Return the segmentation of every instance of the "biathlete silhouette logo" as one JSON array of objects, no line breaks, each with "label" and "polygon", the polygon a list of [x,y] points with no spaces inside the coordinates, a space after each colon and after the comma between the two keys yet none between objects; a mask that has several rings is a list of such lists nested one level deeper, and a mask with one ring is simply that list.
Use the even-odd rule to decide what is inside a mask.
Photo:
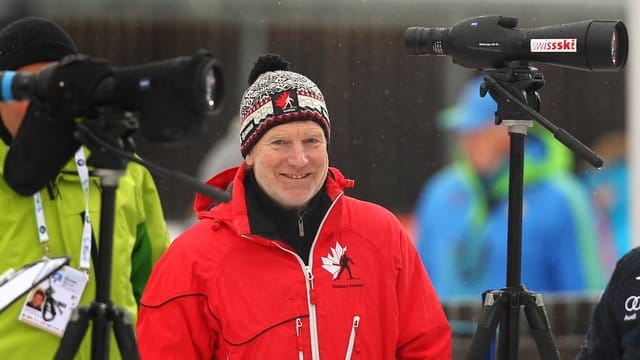
[{"label": "biathlete silhouette logo", "polygon": [[[278,110],[283,113],[286,113],[298,110],[298,104],[297,93],[294,91],[286,91],[272,96],[273,105],[275,105],[274,110]],[[275,112],[278,113],[278,111]]]},{"label": "biathlete silhouette logo", "polygon": [[356,265],[353,259],[347,256],[347,247],[343,247],[336,241],[336,245],[326,257],[320,257],[323,263],[322,267],[330,273],[332,274],[333,280],[338,280],[345,270],[347,271],[350,280],[358,278],[354,277],[353,276],[350,265]]}]

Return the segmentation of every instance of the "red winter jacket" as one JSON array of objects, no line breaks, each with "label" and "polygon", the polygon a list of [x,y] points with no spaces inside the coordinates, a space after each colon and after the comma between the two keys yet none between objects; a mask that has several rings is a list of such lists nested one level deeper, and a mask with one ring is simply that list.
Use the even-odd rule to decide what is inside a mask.
[{"label": "red winter jacket", "polygon": [[137,324],[138,343],[142,359],[438,359],[451,359],[451,332],[443,311],[413,244],[394,215],[379,206],[343,195],[343,188],[354,184],[332,167],[325,187],[333,202],[313,243],[308,266],[283,242],[251,234],[245,203],[243,182],[245,170],[244,164],[238,169],[229,169],[208,182],[225,190],[233,179],[232,201],[207,209],[213,204],[205,197],[196,197],[196,207],[200,220],[174,241],[154,269],[143,296]]}]

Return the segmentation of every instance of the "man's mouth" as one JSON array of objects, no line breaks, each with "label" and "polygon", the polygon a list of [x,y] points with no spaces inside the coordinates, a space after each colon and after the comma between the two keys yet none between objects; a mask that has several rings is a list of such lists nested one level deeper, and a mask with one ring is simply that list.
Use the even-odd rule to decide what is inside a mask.
[{"label": "man's mouth", "polygon": [[289,178],[292,179],[302,179],[310,175],[309,173],[305,173],[305,174],[296,175],[292,174],[283,174],[284,176]]}]

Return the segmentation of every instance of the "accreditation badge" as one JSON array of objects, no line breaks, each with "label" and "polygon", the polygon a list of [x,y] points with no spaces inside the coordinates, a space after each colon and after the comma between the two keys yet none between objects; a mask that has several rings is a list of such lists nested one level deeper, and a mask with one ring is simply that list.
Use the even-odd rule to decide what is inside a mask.
[{"label": "accreditation badge", "polygon": [[63,334],[73,311],[77,307],[88,280],[87,274],[70,266],[65,266],[58,271],[52,273],[50,277],[39,284],[29,292],[19,316],[19,320],[33,326],[61,337]]}]

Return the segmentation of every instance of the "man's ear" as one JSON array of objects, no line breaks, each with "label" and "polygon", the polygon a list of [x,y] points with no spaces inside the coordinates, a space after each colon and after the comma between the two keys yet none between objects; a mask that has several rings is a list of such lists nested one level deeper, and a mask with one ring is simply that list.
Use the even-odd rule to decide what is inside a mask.
[{"label": "man's ear", "polygon": [[244,160],[248,167],[249,167],[253,166],[254,162],[255,162],[252,155],[252,151],[248,154],[246,155],[245,160]]}]

